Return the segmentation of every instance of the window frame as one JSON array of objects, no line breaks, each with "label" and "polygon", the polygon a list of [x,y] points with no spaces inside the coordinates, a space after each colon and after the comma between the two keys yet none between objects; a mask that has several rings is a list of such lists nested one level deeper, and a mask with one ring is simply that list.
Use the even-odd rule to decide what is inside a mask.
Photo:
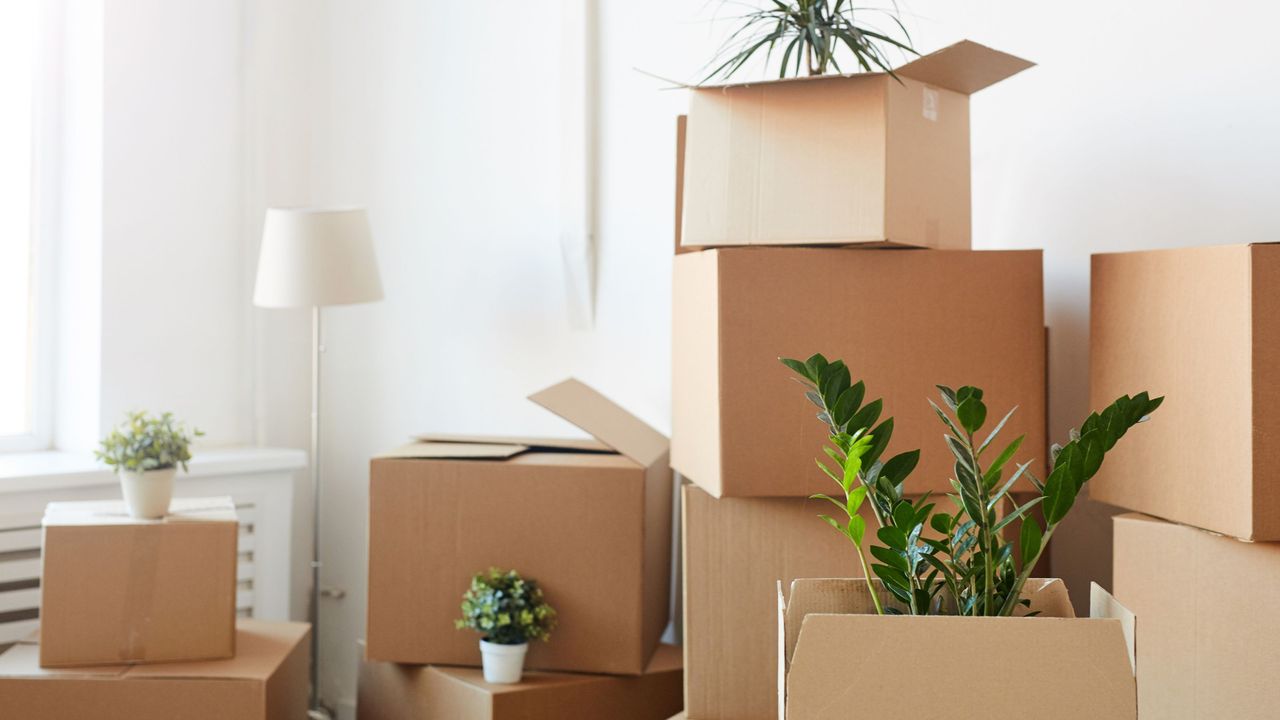
[{"label": "window frame", "polygon": [[0,453],[48,450],[53,448],[53,387],[56,310],[54,294],[59,176],[60,102],[63,85],[61,74],[62,36],[60,2],[43,2],[39,12],[30,107],[32,132],[30,166],[29,251],[30,293],[28,355],[28,410],[29,430],[24,434],[0,435]]}]

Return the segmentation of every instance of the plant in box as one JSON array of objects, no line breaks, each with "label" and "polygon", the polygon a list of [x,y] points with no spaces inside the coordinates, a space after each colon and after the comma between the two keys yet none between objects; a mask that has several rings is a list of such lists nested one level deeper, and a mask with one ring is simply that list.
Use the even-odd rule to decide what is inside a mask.
[{"label": "plant in box", "polygon": [[480,644],[485,681],[493,683],[517,683],[521,679],[524,659],[530,640],[548,641],[557,621],[556,612],[545,600],[541,589],[535,580],[522,578],[515,570],[503,571],[491,567],[487,572],[478,573],[473,577],[470,587],[464,594],[461,606],[463,616],[455,622],[457,629],[469,628],[483,634]]},{"label": "plant in box", "polygon": [[99,449],[95,453],[96,458],[115,470],[120,478],[124,498],[131,516],[138,518],[161,518],[167,513],[172,496],[174,477],[179,466],[185,472],[192,456],[190,446],[194,438],[204,435],[199,429],[189,430],[170,413],[166,412],[156,417],[141,411],[128,413],[126,421],[101,440]]},{"label": "plant in box", "polygon": [[[1100,413],[1092,413],[1064,446],[1051,448],[1052,470],[1043,482],[1014,460],[1023,439],[995,444],[1013,409],[984,434],[988,409],[981,389],[939,387],[942,404],[933,406],[947,431],[944,439],[955,461],[949,513],[927,496],[911,501],[903,488],[920,455],[915,450],[882,460],[892,434],[893,418],[881,420],[882,401],[864,402],[865,384],[853,383],[845,364],[816,355],[805,361],[783,359],[799,376],[829,433],[828,461],[818,460],[819,468],[841,488],[842,496],[815,495],[840,509],[822,518],[852,542],[866,580],[796,580],[789,602],[780,596],[782,639],[780,709],[786,719],[829,717],[838,693],[850,691],[849,681],[831,674],[831,667],[854,660],[861,646],[877,648],[877,667],[864,670],[860,679],[880,689],[874,698],[859,699],[865,712],[891,708],[927,713],[979,706],[996,716],[1020,710],[1021,690],[1048,704],[1041,717],[1062,718],[1093,715],[1132,718],[1136,712],[1131,660],[1132,617],[1095,586],[1093,614],[1109,621],[1075,620],[1060,580],[1031,579],[1032,569],[1083,487],[1121,437],[1162,403],[1144,393],[1121,397]],[[954,673],[957,648],[984,658],[984,667],[1017,666],[1024,687],[1008,691],[1006,678],[980,671]],[[899,679],[946,672],[969,699],[958,702],[935,687],[923,688]],[[1021,479],[1036,490],[1031,500],[1016,504],[1009,492]],[[869,502],[878,545],[871,547],[860,509]],[[970,616],[938,623],[920,622],[923,615]],[[1085,663],[1092,665],[1088,673],[1062,673],[1062,668]],[[1004,540],[1016,522],[1020,530],[1014,542]],[[1009,617],[1043,615],[1049,620],[1031,621]],[[896,663],[911,666],[910,673],[893,672]],[[1030,511],[1039,508],[1044,518],[1043,528]],[[804,644],[800,626],[810,629]]]},{"label": "plant in box", "polygon": [[[981,388],[938,386],[943,406],[930,402],[947,431],[943,438],[954,459],[953,493],[947,496],[955,511],[941,511],[928,495],[912,501],[905,496],[904,485],[921,453],[916,449],[881,461],[893,432],[893,417],[880,421],[882,400],[864,403],[865,384],[852,382],[850,372],[842,361],[829,362],[818,353],[804,362],[786,358],[781,361],[799,375],[808,399],[819,408],[818,418],[828,426],[830,445],[823,449],[832,464],[819,460],[817,465],[841,488],[842,498],[815,494],[840,509],[840,519],[824,514],[823,519],[852,541],[867,578],[876,577],[913,615],[942,614],[1008,616],[1027,604],[1021,595],[1034,566],[1085,484],[1096,474],[1106,454],[1131,427],[1146,420],[1164,398],[1151,399],[1146,392],[1119,398],[1103,411],[1091,414],[1065,445],[1051,447],[1052,469],[1043,482],[1027,469],[1032,464],[1013,461],[1024,438],[1019,436],[1002,447],[995,443],[1000,432],[1016,410],[1015,406],[982,437],[988,411]],[[858,511],[868,499],[878,526],[874,533],[883,546],[867,547],[865,522]],[[1009,492],[1023,479],[1035,489],[1034,497],[1020,505]],[[1018,553],[1003,531],[1019,522]],[[1045,527],[1029,512],[1040,505]],[[879,562],[868,564],[867,551]],[[879,614],[892,611],[877,606]]]}]

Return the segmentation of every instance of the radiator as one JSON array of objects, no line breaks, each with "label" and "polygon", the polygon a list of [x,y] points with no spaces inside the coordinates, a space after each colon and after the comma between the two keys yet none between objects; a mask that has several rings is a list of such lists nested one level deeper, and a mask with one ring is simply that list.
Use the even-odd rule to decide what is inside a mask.
[{"label": "radiator", "polygon": [[[305,455],[299,451],[255,449],[206,451],[193,461],[190,474],[175,480],[175,495],[185,497],[232,496],[240,521],[237,578],[237,612],[240,616],[274,620],[288,620],[293,562],[291,552],[294,474],[305,462]],[[49,502],[120,498],[118,482],[109,472],[91,468],[82,472],[49,474],[12,481],[0,477],[0,649],[30,634],[39,624],[41,528],[44,506]]]}]

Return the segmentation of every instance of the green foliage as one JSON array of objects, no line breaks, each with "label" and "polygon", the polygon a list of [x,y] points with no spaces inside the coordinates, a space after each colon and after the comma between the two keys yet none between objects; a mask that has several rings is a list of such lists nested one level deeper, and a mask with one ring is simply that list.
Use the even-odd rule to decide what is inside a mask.
[{"label": "green foliage", "polygon": [[517,645],[532,640],[548,640],[557,622],[556,612],[544,599],[542,590],[535,580],[522,578],[515,570],[503,571],[491,567],[487,572],[478,573],[473,578],[469,589],[464,593],[461,605],[462,617],[454,622],[457,629],[471,629],[481,633],[488,642],[505,645]]},{"label": "green foliage", "polygon": [[190,445],[194,437],[202,437],[204,433],[197,429],[189,431],[184,424],[175,420],[172,413],[166,412],[157,417],[139,411],[128,413],[126,421],[113,430],[101,441],[95,457],[114,469],[135,472],[164,469],[180,466],[186,471],[188,462],[191,458]]},{"label": "green foliage", "polygon": [[[829,445],[822,448],[832,463],[817,460],[821,470],[842,488],[844,500],[824,494],[814,495],[841,508],[841,518],[821,517],[852,541],[866,578],[878,577],[887,591],[911,614],[953,613],[963,615],[1008,616],[1027,604],[1020,594],[1058,525],[1066,517],[1083,485],[1097,473],[1105,455],[1128,430],[1156,410],[1164,398],[1151,399],[1145,391],[1134,397],[1122,396],[1100,413],[1091,414],[1065,446],[1052,448],[1053,467],[1044,483],[1027,470],[1032,461],[1011,465],[1024,440],[1021,435],[994,452],[996,438],[1017,409],[1009,410],[979,443],[989,413],[982,389],[970,386],[954,389],[938,385],[942,405],[930,403],[947,430],[944,440],[954,459],[950,512],[938,510],[927,494],[913,502],[904,496],[903,485],[919,459],[918,449],[881,461],[893,429],[892,417],[872,428],[883,408],[879,399],[862,405],[866,385],[852,382],[846,365],[817,354],[804,361],[783,358],[781,362],[798,375],[806,396],[819,410],[816,417],[828,427]],[[879,527],[874,535],[883,545],[867,547],[865,522],[859,513],[867,500]],[[1024,478],[1037,490],[1032,498],[1019,506],[1009,493]],[[895,613],[903,610],[882,606],[873,590],[877,613]],[[1005,540],[1012,523],[1019,523],[1016,542]],[[1042,512],[1044,527],[1031,512],[1039,506]],[[867,563],[867,552],[879,563]]]},{"label": "green foliage", "polygon": [[[915,54],[909,34],[897,15],[897,8],[886,10],[857,7],[847,0],[769,0],[764,8],[748,12],[740,17],[742,24],[728,39],[712,64],[720,63],[707,76],[708,80],[717,77],[728,78],[758,52],[764,50],[767,66],[775,51],[782,50],[778,77],[786,77],[789,72],[799,77],[803,62],[809,75],[821,75],[830,71],[843,72],[838,57],[846,54],[862,72],[883,71],[893,75],[892,64],[885,54],[885,47],[895,48],[905,53]],[[865,21],[865,16],[877,14],[890,20],[894,30],[886,32]],[[897,39],[890,33],[901,33],[902,40]]]}]

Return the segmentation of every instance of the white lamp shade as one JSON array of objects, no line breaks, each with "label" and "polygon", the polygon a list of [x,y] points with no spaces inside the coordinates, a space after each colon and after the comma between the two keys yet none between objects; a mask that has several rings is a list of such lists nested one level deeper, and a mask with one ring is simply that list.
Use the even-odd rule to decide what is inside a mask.
[{"label": "white lamp shade", "polygon": [[383,299],[383,293],[366,212],[362,209],[271,208],[267,210],[258,266],[254,298],[255,306],[270,308],[311,307],[369,302]]}]

